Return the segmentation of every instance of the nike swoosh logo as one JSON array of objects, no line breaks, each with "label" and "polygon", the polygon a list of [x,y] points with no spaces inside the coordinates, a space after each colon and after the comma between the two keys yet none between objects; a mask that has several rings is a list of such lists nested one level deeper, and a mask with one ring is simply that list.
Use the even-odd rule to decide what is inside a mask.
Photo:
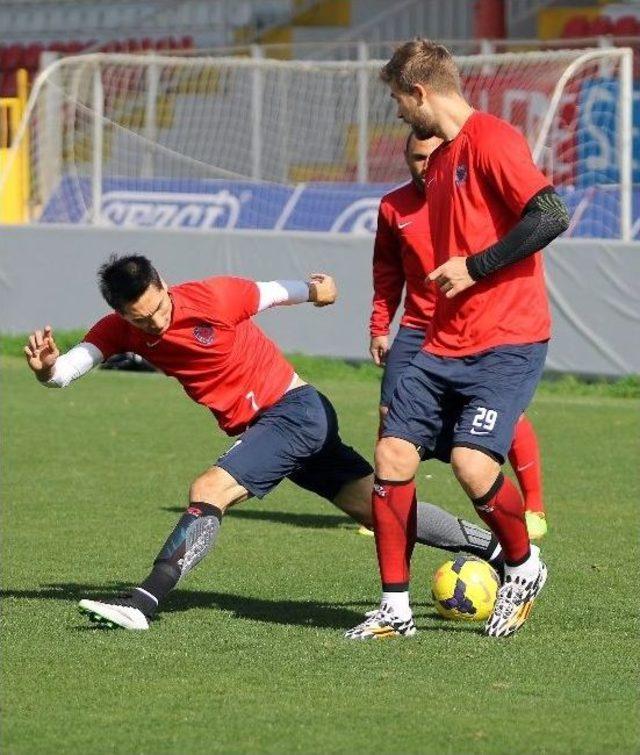
[{"label": "nike swoosh logo", "polygon": [[486,435],[490,434],[490,431],[477,431],[473,428],[470,429],[470,434],[477,435]]},{"label": "nike swoosh logo", "polygon": [[152,347],[157,346],[155,345],[159,344],[162,339],[159,339],[155,341],[150,343],[148,342],[146,342],[146,346],[151,348]]},{"label": "nike swoosh logo", "polygon": [[534,465],[536,463],[533,461],[529,463],[522,466],[518,466],[517,469],[517,471],[523,471],[530,467]]},{"label": "nike swoosh logo", "polygon": [[398,228],[401,229],[402,229],[410,225],[414,221],[409,221],[407,222],[398,224]]}]

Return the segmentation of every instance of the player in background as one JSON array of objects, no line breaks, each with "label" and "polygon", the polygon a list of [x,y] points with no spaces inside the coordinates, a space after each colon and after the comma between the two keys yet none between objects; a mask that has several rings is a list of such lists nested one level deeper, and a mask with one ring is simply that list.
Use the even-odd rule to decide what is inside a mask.
[{"label": "player in background", "polygon": [[511,635],[523,625],[546,580],[547,570],[536,545],[530,545],[520,491],[500,472],[513,438],[515,425],[532,398],[544,366],[550,332],[550,315],[540,251],[569,226],[567,208],[532,160],[526,140],[515,128],[494,116],[476,111],[463,98],[459,73],[448,49],[429,40],[416,40],[400,46],[380,73],[398,107],[398,117],[408,123],[422,140],[437,135],[444,143],[431,155],[424,179],[435,268],[427,277],[437,285],[436,303],[425,346],[399,378],[375,453],[375,478],[372,510],[383,594],[378,610],[345,635],[356,640],[411,635],[416,632],[409,601],[410,562],[415,540],[416,500],[414,477],[421,459],[434,457],[451,463],[455,475],[480,516],[501,542],[505,560],[505,577],[484,633],[497,638]]},{"label": "player in background", "polygon": [[[381,428],[399,376],[422,348],[435,305],[436,285],[426,282],[426,276],[434,269],[434,255],[431,243],[423,177],[430,155],[443,141],[437,136],[421,141],[411,132],[406,141],[404,155],[412,180],[384,196],[381,201],[374,247],[373,268],[374,295],[370,324],[370,352],[375,363],[384,368],[380,406]],[[542,498],[541,463],[537,437],[532,423],[522,414],[515,427],[515,433],[508,455],[523,495],[527,528],[531,539],[541,539],[546,533],[547,527]],[[391,323],[400,304],[405,287],[404,311],[393,344],[389,348],[389,332]]]},{"label": "player in background", "polygon": [[[368,462],[340,439],[337,417],[329,400],[300,378],[278,349],[250,319],[271,306],[312,302],[318,307],[333,304],[338,293],[331,277],[319,274],[306,281],[255,282],[233,277],[218,277],[167,287],[149,260],[139,254],[111,260],[100,268],[99,281],[103,297],[115,311],[97,322],[79,345],[60,356],[50,327],[32,333],[25,351],[28,364],[40,382],[49,387],[65,387],[115,353],[135,352],[166,374],[177,379],[191,399],[209,409],[227,435],[241,435],[232,447],[190,485],[188,506],[156,558],[150,573],[129,595],[104,601],[82,600],[79,607],[92,619],[134,630],[145,630],[167,594],[214,546],[226,509],[254,495],[260,499],[287,477],[301,487],[324,497],[362,524],[371,526],[372,469]],[[433,506],[436,516],[422,518],[420,541],[455,551],[464,550],[500,566],[502,560],[498,541],[485,530],[469,523],[462,532],[457,518]]]}]

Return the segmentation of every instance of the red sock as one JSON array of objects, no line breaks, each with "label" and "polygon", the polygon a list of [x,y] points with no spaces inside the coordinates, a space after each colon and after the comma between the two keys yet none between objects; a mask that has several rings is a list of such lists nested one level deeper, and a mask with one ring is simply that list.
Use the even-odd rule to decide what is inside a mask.
[{"label": "red sock", "polygon": [[500,473],[494,484],[486,495],[473,501],[474,506],[481,519],[489,526],[502,546],[505,562],[509,565],[516,565],[523,562],[528,557],[530,550],[530,544],[524,517],[524,508],[521,496],[517,488],[510,480]]},{"label": "red sock", "polygon": [[383,590],[398,592],[408,590],[410,575],[410,561],[416,540],[417,510],[416,488],[413,479],[405,482],[389,482],[375,478],[372,499],[372,511],[377,553]]},{"label": "red sock", "polygon": [[514,438],[508,456],[509,460],[518,480],[524,499],[525,509],[529,511],[544,512],[542,496],[541,462],[537,437],[532,423],[523,415],[516,424]]}]

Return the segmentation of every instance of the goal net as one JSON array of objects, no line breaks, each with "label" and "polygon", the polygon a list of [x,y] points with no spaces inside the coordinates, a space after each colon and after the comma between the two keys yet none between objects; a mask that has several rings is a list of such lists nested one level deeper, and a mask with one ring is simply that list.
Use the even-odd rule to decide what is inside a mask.
[{"label": "goal net", "polygon": [[[164,228],[230,228],[353,232],[373,232],[380,196],[409,177],[401,155],[409,128],[397,119],[395,105],[378,76],[383,60],[288,62],[258,58],[172,57],[98,54],[62,59],[46,69],[35,83],[17,143],[30,154],[29,218],[39,223],[73,223]],[[504,118],[524,132],[537,162],[566,200],[573,218],[567,235],[581,237],[628,238],[632,231],[631,50],[599,49],[458,57],[465,95],[474,107]]]}]

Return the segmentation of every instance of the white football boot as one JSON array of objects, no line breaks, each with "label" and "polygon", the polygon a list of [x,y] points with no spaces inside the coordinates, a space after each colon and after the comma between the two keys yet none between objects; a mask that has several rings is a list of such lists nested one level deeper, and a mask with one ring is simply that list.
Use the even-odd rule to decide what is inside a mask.
[{"label": "white football boot", "polygon": [[365,614],[365,621],[345,633],[345,638],[356,640],[384,639],[395,637],[409,637],[416,634],[416,628],[412,615],[407,619],[402,619],[395,615],[388,604],[382,603],[379,609]]},{"label": "white football boot", "polygon": [[97,601],[86,599],[81,600],[78,605],[80,612],[88,616],[89,620],[101,626],[110,628],[121,627],[125,629],[137,631],[149,629],[149,619],[144,613],[133,605],[128,597],[124,597],[106,601]]},{"label": "white football boot", "polygon": [[484,631],[485,635],[493,637],[508,637],[520,629],[530,615],[534,601],[542,590],[547,578],[547,567],[539,557],[539,547],[531,545],[531,555],[528,561],[520,567],[512,568],[505,566],[505,576],[503,584],[498,591],[493,611],[485,625]]}]

